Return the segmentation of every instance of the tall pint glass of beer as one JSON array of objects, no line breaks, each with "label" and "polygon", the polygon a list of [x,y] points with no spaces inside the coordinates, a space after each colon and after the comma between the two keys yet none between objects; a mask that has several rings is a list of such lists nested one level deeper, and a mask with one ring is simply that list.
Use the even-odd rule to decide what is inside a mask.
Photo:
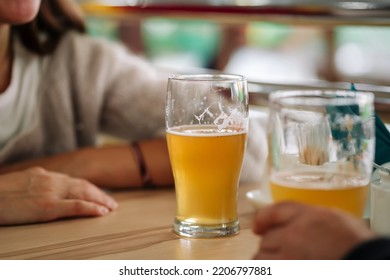
[{"label": "tall pint glass of beer", "polygon": [[363,215],[370,182],[374,152],[374,123],[373,94],[368,92],[340,91],[333,90],[321,91],[281,91],[270,94],[270,113],[268,130],[269,134],[270,182],[271,191],[274,201],[283,201],[287,200],[341,209],[359,217]]},{"label": "tall pint glass of beer", "polygon": [[225,236],[239,233],[239,224],[237,212],[237,193],[242,164],[245,151],[248,126],[248,97],[246,80],[243,76],[229,75],[178,75],[169,77],[166,104],[166,127],[168,147],[175,183],[177,210],[173,228],[175,233],[185,237],[203,238]]}]

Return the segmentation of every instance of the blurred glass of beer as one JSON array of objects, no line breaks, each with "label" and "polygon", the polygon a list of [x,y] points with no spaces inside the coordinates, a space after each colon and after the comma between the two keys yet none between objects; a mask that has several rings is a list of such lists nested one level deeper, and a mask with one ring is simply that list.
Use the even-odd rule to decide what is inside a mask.
[{"label": "blurred glass of beer", "polygon": [[270,184],[273,201],[295,201],[322,206],[339,208],[361,218],[365,209],[371,175],[374,152],[374,123],[373,94],[368,92],[338,91],[333,90],[323,91],[280,91],[271,94],[270,99],[269,146],[270,164]]}]

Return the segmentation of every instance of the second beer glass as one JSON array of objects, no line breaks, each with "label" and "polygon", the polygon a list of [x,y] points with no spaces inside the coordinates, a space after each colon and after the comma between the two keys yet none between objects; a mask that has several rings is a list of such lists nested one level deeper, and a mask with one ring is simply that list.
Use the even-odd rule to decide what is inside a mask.
[{"label": "second beer glass", "polygon": [[178,75],[169,78],[166,106],[166,120],[167,138],[170,157],[175,182],[177,209],[176,217],[174,223],[174,232],[182,236],[202,238],[225,236],[237,233],[239,229],[237,210],[237,193],[242,164],[245,151],[248,126],[248,98],[246,81],[242,76],[228,75]]},{"label": "second beer glass", "polygon": [[351,213],[358,217],[362,217],[367,197],[371,174],[375,140],[373,94],[366,92],[340,91],[279,91],[270,95],[269,150],[271,167],[270,182],[271,190],[274,201],[280,201],[291,200],[311,204],[339,208]]}]

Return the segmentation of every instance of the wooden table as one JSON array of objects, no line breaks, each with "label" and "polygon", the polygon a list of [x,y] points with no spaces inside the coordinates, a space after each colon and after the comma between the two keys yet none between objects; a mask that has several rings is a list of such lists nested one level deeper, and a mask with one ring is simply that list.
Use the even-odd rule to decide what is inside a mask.
[{"label": "wooden table", "polygon": [[175,213],[175,195],[174,190],[155,190],[114,192],[113,196],[119,203],[119,208],[105,217],[93,218],[69,219],[46,223],[29,225],[0,227],[0,259],[70,259],[74,260],[85,259],[134,259],[142,260],[155,259],[251,259],[259,246],[259,238],[251,232],[252,221],[255,211],[245,197],[246,192],[256,188],[256,185],[242,185],[239,191],[239,218],[241,226],[240,234],[232,237],[209,239],[196,239],[182,238],[172,233],[172,224]]}]

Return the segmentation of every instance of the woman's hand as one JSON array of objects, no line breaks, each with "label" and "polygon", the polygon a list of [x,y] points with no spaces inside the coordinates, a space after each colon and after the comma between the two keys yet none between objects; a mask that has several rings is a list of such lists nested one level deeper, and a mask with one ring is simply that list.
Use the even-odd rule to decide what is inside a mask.
[{"label": "woman's hand", "polygon": [[338,210],[312,206],[290,202],[276,204],[261,210],[256,216],[254,222],[254,232],[262,236],[259,251],[255,257],[257,259],[339,259],[346,255],[346,253],[359,243],[374,237],[374,233],[370,231],[364,222],[348,214]]},{"label": "woman's hand", "polygon": [[66,217],[85,216],[100,216],[108,214],[112,210],[117,208],[117,203],[109,196],[94,185],[84,180],[72,178],[66,175],[53,172],[49,172],[41,168],[31,168],[27,170],[0,175],[0,225],[21,224],[39,222],[44,222]]}]

